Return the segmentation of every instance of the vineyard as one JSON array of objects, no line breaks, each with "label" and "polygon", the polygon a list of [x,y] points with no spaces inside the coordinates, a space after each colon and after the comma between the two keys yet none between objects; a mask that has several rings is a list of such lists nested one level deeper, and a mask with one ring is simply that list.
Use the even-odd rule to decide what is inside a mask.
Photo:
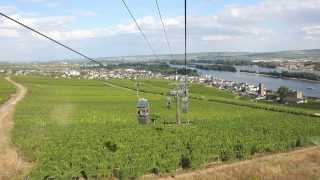
[{"label": "vineyard", "polygon": [[[190,88],[191,94],[191,98],[200,100],[220,102],[220,103],[231,104],[241,106],[243,106],[271,111],[288,113],[300,115],[311,116],[315,116],[314,113],[320,113],[319,106],[319,102],[313,102],[308,104],[290,105],[277,104],[266,102],[253,102],[246,98],[234,95],[230,92],[224,91],[198,84],[191,84]],[[169,81],[157,80],[143,80],[139,83],[143,85],[142,86],[141,91],[149,93],[156,94],[164,95],[168,92],[168,88],[170,88],[175,84]],[[109,82],[113,84],[118,86],[123,87],[130,89],[135,90],[136,86],[136,82],[129,80],[110,80]],[[172,86],[168,86],[169,83]]]},{"label": "vineyard", "polygon": [[18,104],[14,118],[15,125],[12,134],[13,142],[25,157],[36,164],[30,174],[30,179],[43,179],[100,178],[116,177],[121,178],[137,177],[150,173],[170,173],[180,168],[196,168],[209,162],[220,161],[243,160],[257,153],[286,151],[293,148],[312,144],[313,139],[320,136],[320,118],[312,117],[313,110],[256,103],[244,100],[230,93],[198,85],[191,85],[190,112],[182,117],[183,121],[190,120],[190,124],[175,125],[175,108],[166,109],[165,95],[172,83],[168,81],[154,80],[142,81],[141,86],[142,96],[148,98],[151,103],[151,117],[154,122],[148,125],[139,125],[136,119],[136,101],[135,82],[128,80],[120,80],[100,81],[52,79],[41,77],[15,77],[14,79],[28,88],[28,93],[24,100]]},{"label": "vineyard", "polygon": [[0,104],[1,104],[7,100],[10,96],[10,94],[14,93],[16,89],[14,85],[13,85],[9,82],[7,80],[6,81],[4,77],[0,76]]}]

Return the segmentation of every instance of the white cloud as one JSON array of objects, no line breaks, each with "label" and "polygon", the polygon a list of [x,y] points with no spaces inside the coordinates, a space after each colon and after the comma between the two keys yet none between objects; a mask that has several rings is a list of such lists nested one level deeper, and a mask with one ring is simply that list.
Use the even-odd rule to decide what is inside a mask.
[{"label": "white cloud", "polygon": [[[200,15],[188,16],[189,49],[194,51],[221,50],[241,50],[248,51],[271,50],[291,48],[299,49],[316,47],[315,39],[320,38],[320,0],[263,0],[251,5],[242,5],[236,4],[228,5],[219,12],[208,16]],[[124,47],[128,48],[128,54],[131,47],[144,43],[134,23],[130,20],[126,23],[90,28],[80,28],[74,25],[76,21],[81,21],[80,16],[98,16],[95,12],[87,10],[69,12],[70,16],[48,16],[44,17],[34,14],[22,14],[18,12],[15,7],[6,7],[7,11],[10,11],[11,16],[39,30],[60,41],[64,41],[80,47],[86,47],[88,41],[98,44],[111,44],[110,49],[118,45],[117,49]],[[146,16],[138,18],[138,22],[158,51],[163,52],[167,52],[163,36],[162,26],[157,16]],[[167,28],[169,39],[174,49],[178,51],[183,48],[183,40],[184,16],[166,17],[164,21]],[[28,33],[17,25],[9,21],[0,18],[0,28],[5,30],[0,31],[0,36],[5,37],[31,39],[35,39],[39,42],[44,43],[47,41],[34,34]],[[23,0],[38,3],[48,3],[53,1],[45,0]],[[149,52],[146,46],[142,52]],[[313,45],[311,46],[309,41],[313,41]],[[207,3],[211,3],[211,0],[207,0]]]},{"label": "white cloud", "polygon": [[[71,16],[55,16],[35,17],[24,17],[18,14],[12,14],[14,15],[10,15],[10,17],[19,21],[20,21],[25,24],[32,27],[42,29],[48,29],[65,27],[75,19],[75,17]],[[20,27],[22,26],[18,25],[10,20],[2,18],[0,18],[0,27],[2,26],[10,28],[22,28]]]},{"label": "white cloud", "polygon": [[1,12],[6,13],[12,13],[16,12],[17,8],[14,6],[0,6]]},{"label": "white cloud", "polygon": [[19,37],[17,30],[11,29],[5,29],[1,28],[0,31],[0,37],[15,38]]},{"label": "white cloud", "polygon": [[319,40],[320,38],[320,25],[316,26],[311,26],[302,28],[302,31],[304,35],[304,39],[307,40],[316,41],[314,40]]},{"label": "white cloud", "polygon": [[304,33],[309,36],[320,36],[320,25],[317,26],[305,27],[304,26],[303,31]]},{"label": "white cloud", "polygon": [[236,36],[220,35],[212,35],[210,36],[211,35],[202,37],[202,40],[207,41],[224,41],[235,40],[239,40],[245,38],[242,36]]},{"label": "white cloud", "polygon": [[[188,24],[189,32],[200,40],[209,39],[204,37],[220,37],[219,39],[223,39],[221,37],[238,36],[270,36],[275,34],[272,26],[270,27],[264,25],[275,20],[274,17],[279,17],[278,23],[289,23],[290,15],[298,13],[305,18],[309,15],[305,10],[315,9],[320,10],[320,1],[316,0],[307,0],[303,1],[293,0],[289,1],[285,0],[266,0],[254,5],[230,5],[215,15],[209,16],[192,16],[188,18]],[[75,21],[75,16],[53,16],[37,18],[33,17],[23,18],[18,15],[12,16],[24,22],[29,25],[37,28],[48,33],[61,40],[68,40],[104,37],[124,33],[138,33],[137,28],[133,22],[126,24],[118,24],[111,27],[90,28],[86,29],[68,28],[68,25]],[[161,25],[157,17],[146,16],[137,20],[138,22],[146,33],[161,33]],[[183,28],[184,23],[184,19],[181,15],[177,17],[169,17],[164,20],[166,27],[172,32],[179,36],[178,32]],[[76,11],[77,15],[90,16],[95,16],[96,14],[90,11]],[[47,0],[27,0],[34,2],[47,2]],[[16,25],[11,24],[12,27],[16,27]]]},{"label": "white cloud", "polygon": [[263,21],[269,20],[282,21],[288,23],[313,23],[319,21],[320,9],[320,0],[265,0],[261,2],[254,5],[231,5],[229,6],[218,14],[219,20],[223,23],[231,23],[240,24],[247,25],[245,24],[263,23]]},{"label": "white cloud", "polygon": [[[77,30],[63,31],[59,31],[55,30],[53,31],[49,31],[43,32],[50,37],[60,41],[73,40],[80,40],[84,39],[95,38],[99,37],[100,31],[98,30]],[[42,39],[42,38],[38,36],[40,35],[35,34],[33,35],[39,38]]]}]

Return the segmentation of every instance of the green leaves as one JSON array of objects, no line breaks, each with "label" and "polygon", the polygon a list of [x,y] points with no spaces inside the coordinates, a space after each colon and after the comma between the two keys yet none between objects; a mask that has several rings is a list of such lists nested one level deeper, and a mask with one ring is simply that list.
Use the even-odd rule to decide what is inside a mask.
[{"label": "green leaves", "polygon": [[10,95],[14,93],[16,91],[16,87],[12,84],[6,80],[5,79],[4,77],[0,76],[0,105],[5,102],[5,101],[9,99]]},{"label": "green leaves", "polygon": [[116,143],[109,141],[105,142],[103,145],[105,149],[106,147],[109,151],[113,152],[116,152],[118,149],[118,147]]}]

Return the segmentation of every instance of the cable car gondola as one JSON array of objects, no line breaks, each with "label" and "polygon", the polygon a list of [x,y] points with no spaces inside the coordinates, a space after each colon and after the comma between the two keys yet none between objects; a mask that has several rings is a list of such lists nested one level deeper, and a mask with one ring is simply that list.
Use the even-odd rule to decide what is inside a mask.
[{"label": "cable car gondola", "polygon": [[189,109],[189,100],[187,96],[186,96],[182,98],[182,111],[183,113],[187,113]]},{"label": "cable car gondola", "polygon": [[166,99],[166,107],[167,109],[171,109],[171,107],[172,101],[170,96],[169,95]]},{"label": "cable car gondola", "polygon": [[148,100],[144,98],[140,98],[138,101],[137,106],[137,118],[140,124],[147,124],[149,121],[149,104]]}]

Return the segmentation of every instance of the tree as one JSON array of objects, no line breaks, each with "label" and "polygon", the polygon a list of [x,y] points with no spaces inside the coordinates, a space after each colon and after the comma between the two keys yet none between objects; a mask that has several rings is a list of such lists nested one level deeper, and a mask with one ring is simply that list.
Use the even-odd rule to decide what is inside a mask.
[{"label": "tree", "polygon": [[289,88],[284,86],[281,86],[278,90],[277,92],[280,98],[280,101],[283,102],[285,101],[286,97],[287,97],[289,92]]}]

